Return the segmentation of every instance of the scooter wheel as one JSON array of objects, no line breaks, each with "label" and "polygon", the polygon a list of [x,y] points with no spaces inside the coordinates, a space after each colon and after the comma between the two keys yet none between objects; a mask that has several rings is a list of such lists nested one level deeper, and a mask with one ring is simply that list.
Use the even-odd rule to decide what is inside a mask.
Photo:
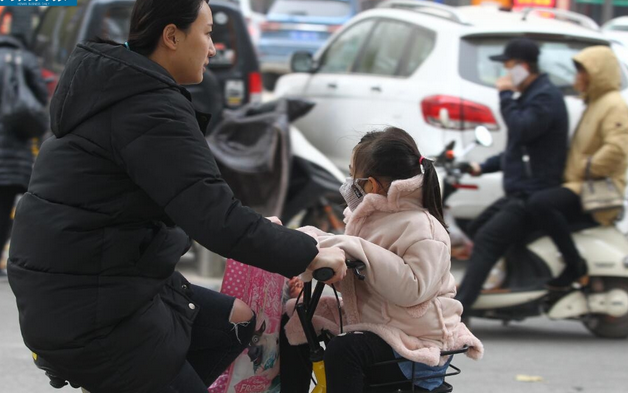
[{"label": "scooter wheel", "polygon": [[[623,339],[628,337],[628,313],[620,317],[613,317],[609,315],[595,314],[587,316],[583,322],[586,328],[595,335],[602,338]],[[628,293],[628,279],[622,278],[602,278],[603,288],[603,293],[614,289],[619,289]]]}]

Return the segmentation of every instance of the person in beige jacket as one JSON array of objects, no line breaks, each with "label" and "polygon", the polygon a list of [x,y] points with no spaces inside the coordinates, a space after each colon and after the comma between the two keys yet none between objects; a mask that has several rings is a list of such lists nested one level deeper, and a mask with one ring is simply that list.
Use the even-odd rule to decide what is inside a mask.
[{"label": "person in beige jacket", "polygon": [[576,281],[586,284],[587,266],[577,249],[570,232],[570,224],[577,222],[594,222],[604,225],[612,225],[622,211],[615,209],[596,212],[592,215],[584,213],[581,204],[580,194],[586,179],[586,168],[590,164],[590,178],[595,179],[610,178],[622,195],[626,186],[626,173],[628,161],[628,107],[620,92],[621,80],[620,65],[612,50],[605,46],[594,46],[584,50],[574,57],[574,62],[578,71],[574,87],[581,93],[586,104],[586,108],[571,142],[564,177],[565,182],[562,187],[539,192],[530,199],[527,207],[539,226],[549,234],[562,254],[566,266],[561,275],[548,283],[549,287],[556,290],[567,289]]},{"label": "person in beige jacket", "polygon": [[[348,257],[366,263],[365,281],[358,280],[350,273],[341,281],[339,289],[342,294],[344,331],[352,333],[335,337],[327,347],[325,357],[328,393],[362,393],[364,372],[373,363],[402,357],[418,363],[417,369],[426,372],[442,372],[449,359],[440,357],[440,351],[470,346],[469,357],[479,359],[484,351],[482,345],[461,322],[462,304],[454,298],[456,291],[455,280],[451,273],[450,239],[443,218],[439,184],[433,164],[422,157],[413,139],[404,130],[389,128],[384,131],[367,134],[354,150],[351,171],[353,178],[349,178],[340,190],[349,206],[345,213],[346,231],[345,235],[331,235],[310,227],[301,229],[317,239],[320,248],[340,247]],[[322,300],[313,321],[316,328],[329,330],[336,335],[341,334],[339,317],[335,297]],[[371,372],[379,383],[412,378],[410,363],[407,369],[394,365]],[[307,342],[295,314],[286,325],[286,334],[292,346]],[[293,315],[295,300],[287,304],[287,314]],[[424,388],[433,388],[443,383],[441,378],[433,386],[429,384]]]}]

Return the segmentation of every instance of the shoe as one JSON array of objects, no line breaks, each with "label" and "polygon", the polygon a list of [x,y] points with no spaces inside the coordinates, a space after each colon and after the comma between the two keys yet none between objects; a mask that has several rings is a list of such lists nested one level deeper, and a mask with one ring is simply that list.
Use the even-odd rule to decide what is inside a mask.
[{"label": "shoe", "polygon": [[567,265],[561,274],[556,278],[546,283],[546,287],[551,290],[558,291],[562,291],[569,290],[574,282],[578,282],[581,286],[587,286],[589,281],[587,265],[585,259],[580,259],[576,265]]},{"label": "shoe", "polygon": [[6,269],[0,269],[0,278],[3,277],[7,277],[8,275]]}]

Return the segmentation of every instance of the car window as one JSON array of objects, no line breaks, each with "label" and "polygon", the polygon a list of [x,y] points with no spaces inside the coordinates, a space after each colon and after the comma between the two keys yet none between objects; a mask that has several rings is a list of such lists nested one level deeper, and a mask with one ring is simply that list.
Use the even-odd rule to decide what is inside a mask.
[{"label": "car window", "polygon": [[413,32],[413,40],[411,43],[407,62],[404,66],[400,73],[401,76],[411,76],[428,57],[434,48],[436,40],[436,36],[433,32],[425,30],[418,30],[418,29]]},{"label": "car window", "polygon": [[73,7],[65,7],[66,10],[62,20],[59,32],[59,48],[56,52],[55,61],[58,65],[65,65],[66,62],[77,43],[87,3],[89,2],[83,1],[78,3],[78,5]]},{"label": "car window", "polygon": [[214,26],[212,35],[212,39],[216,48],[216,55],[210,61],[209,68],[220,68],[233,67],[237,62],[238,54],[237,25],[236,20],[227,13],[223,11],[214,12]]},{"label": "car window", "polygon": [[358,73],[392,76],[397,74],[404,55],[406,51],[413,30],[413,26],[402,22],[392,21],[381,21],[375,28],[372,35],[360,57],[354,71]]},{"label": "car window", "polygon": [[42,59],[44,64],[49,66],[53,60],[58,47],[58,31],[63,14],[68,7],[50,7],[46,12],[38,28],[33,45],[34,52]]},{"label": "car window", "polygon": [[372,18],[352,26],[338,36],[328,48],[323,56],[319,72],[324,73],[349,73],[353,67],[356,59],[372,28],[375,22]]},{"label": "car window", "polygon": [[104,16],[102,20],[100,37],[109,39],[119,43],[123,43],[127,41],[130,28],[130,21],[132,10],[132,6],[128,5],[118,5],[109,7],[105,11]]},{"label": "car window", "polygon": [[[497,79],[506,74],[503,66],[499,63],[491,61],[489,57],[503,52],[504,48],[509,40],[509,37],[485,37],[481,38],[466,38],[462,40],[459,68],[461,76],[467,80],[487,86],[494,86]],[[576,95],[577,93],[572,86],[576,72],[572,57],[587,47],[597,44],[572,38],[568,40],[554,39],[534,39],[540,45],[541,53],[539,60],[540,71],[548,74],[552,82],[562,90],[565,95]]]},{"label": "car window", "polygon": [[278,15],[284,15],[310,17],[348,17],[352,15],[350,3],[345,0],[277,0],[269,10],[269,15],[277,16]]}]

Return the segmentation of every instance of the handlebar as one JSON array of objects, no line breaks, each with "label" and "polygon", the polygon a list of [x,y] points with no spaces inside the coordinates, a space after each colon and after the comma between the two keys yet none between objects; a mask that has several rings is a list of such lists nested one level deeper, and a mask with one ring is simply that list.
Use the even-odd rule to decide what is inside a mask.
[{"label": "handlebar", "polygon": [[[324,282],[330,280],[335,274],[334,269],[327,267],[323,268],[319,268],[313,272],[313,277],[318,281]],[[365,276],[361,272],[367,266],[361,261],[357,261],[345,260],[348,269],[353,269],[355,273],[359,280],[365,280]]]}]

